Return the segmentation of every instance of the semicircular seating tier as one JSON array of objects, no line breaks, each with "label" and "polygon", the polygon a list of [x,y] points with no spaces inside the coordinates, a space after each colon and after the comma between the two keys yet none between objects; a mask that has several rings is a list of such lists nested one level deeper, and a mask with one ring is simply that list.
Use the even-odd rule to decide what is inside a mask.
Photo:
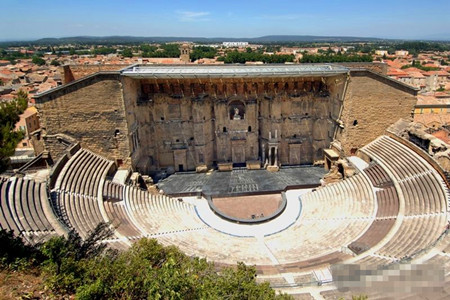
[{"label": "semicircular seating tier", "polygon": [[104,218],[102,214],[103,205],[99,200],[99,193],[101,195],[102,188],[106,175],[112,168],[114,163],[86,149],[80,149],[69,159],[60,172],[56,181],[54,189],[51,192],[53,206],[61,222],[65,224],[68,228],[76,230],[82,238],[86,238],[88,234],[94,230],[99,223],[104,222]]},{"label": "semicircular seating tier", "polygon": [[33,180],[16,177],[7,178],[5,177],[0,177],[0,228],[9,231],[13,231],[16,236],[21,236],[29,243],[37,243],[54,236],[65,234],[66,230],[58,221],[50,205],[47,186],[46,182],[37,182]]},{"label": "semicircular seating tier", "polygon": [[[432,248],[443,238],[447,224],[448,190],[440,174],[416,152],[390,137],[382,136],[359,150],[370,159],[369,167],[339,182],[321,187],[309,192],[291,190],[286,192],[287,206],[294,209],[292,222],[279,222],[284,214],[253,231],[244,223],[230,229],[225,223],[203,218],[202,210],[208,205],[206,199],[194,198],[175,199],[164,195],[154,195],[137,187],[116,183],[108,179],[115,171],[114,163],[85,149],[81,149],[72,154],[59,171],[49,198],[46,184],[13,177],[1,181],[1,206],[0,225],[24,236],[37,235],[41,232],[60,233],[55,227],[76,230],[83,239],[101,222],[109,222],[115,229],[115,236],[105,242],[116,248],[126,248],[134,241],[143,237],[155,238],[164,245],[175,245],[188,255],[204,257],[220,266],[234,264],[238,261],[257,266],[259,280],[269,280],[273,286],[294,286],[316,284],[321,280],[317,272],[340,262],[381,265],[389,264],[404,259],[415,259]],[[446,255],[435,256],[435,261],[448,259]],[[269,230],[271,223],[279,227],[278,231]],[[219,217],[211,213],[208,218]],[[235,229],[242,234],[233,234]]]}]

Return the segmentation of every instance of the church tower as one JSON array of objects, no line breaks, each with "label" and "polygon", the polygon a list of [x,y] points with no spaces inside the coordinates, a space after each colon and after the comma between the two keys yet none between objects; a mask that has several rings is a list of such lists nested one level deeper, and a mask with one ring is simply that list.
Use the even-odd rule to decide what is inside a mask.
[{"label": "church tower", "polygon": [[184,63],[189,63],[190,61],[190,46],[187,44],[182,44],[180,48],[180,60]]}]

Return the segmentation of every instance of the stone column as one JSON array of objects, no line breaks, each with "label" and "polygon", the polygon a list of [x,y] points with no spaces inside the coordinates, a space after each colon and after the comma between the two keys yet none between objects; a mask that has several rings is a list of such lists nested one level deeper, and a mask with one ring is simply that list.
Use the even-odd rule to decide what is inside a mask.
[{"label": "stone column", "polygon": [[269,146],[268,157],[268,165],[271,166],[272,164],[272,159],[271,161],[272,155],[272,147]]},{"label": "stone column", "polygon": [[278,156],[277,158],[278,154],[278,146],[276,146],[274,150],[275,150],[275,156],[274,154],[275,160],[275,161],[274,165],[277,166],[278,164]]},{"label": "stone column", "polygon": [[263,142],[261,146],[262,148],[262,163],[264,166],[265,162],[265,145]]}]

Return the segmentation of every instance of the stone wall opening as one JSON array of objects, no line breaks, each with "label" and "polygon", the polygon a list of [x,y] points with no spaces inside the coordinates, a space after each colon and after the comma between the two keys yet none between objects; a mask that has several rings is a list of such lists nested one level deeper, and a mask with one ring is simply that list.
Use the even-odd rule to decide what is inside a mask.
[{"label": "stone wall opening", "polygon": [[229,107],[228,111],[229,111],[230,120],[244,120],[245,116],[245,107],[244,103],[238,100],[237,100],[230,102],[228,106]]}]

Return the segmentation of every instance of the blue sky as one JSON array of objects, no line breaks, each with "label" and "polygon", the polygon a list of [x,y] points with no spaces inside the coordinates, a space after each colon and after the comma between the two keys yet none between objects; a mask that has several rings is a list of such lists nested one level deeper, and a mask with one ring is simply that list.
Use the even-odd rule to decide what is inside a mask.
[{"label": "blue sky", "polygon": [[0,18],[0,40],[27,40],[48,37],[62,37],[82,35],[100,36],[115,35],[154,36],[223,37],[253,37],[284,34],[293,35],[324,35],[357,36],[412,39],[450,39],[450,0],[421,1],[411,0],[370,1],[356,0],[339,1],[309,0],[247,1],[243,0],[201,1],[142,1],[92,0],[88,1],[50,0],[0,0],[2,7]]}]

